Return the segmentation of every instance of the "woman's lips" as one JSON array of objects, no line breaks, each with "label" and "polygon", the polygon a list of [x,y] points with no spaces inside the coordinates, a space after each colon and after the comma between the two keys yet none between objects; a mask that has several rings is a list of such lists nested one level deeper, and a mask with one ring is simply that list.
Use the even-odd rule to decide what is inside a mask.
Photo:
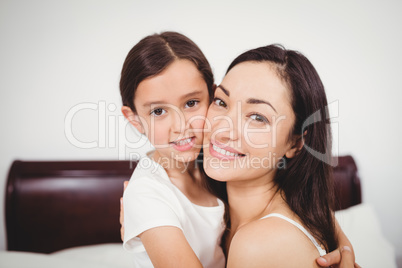
[{"label": "woman's lips", "polygon": [[230,147],[224,146],[221,144],[216,143],[218,142],[211,142],[209,147],[209,151],[211,155],[220,159],[229,159],[229,160],[241,157],[244,157],[245,155]]},{"label": "woman's lips", "polygon": [[190,137],[188,138],[182,139],[171,143],[174,149],[175,149],[179,151],[186,151],[190,149],[194,146],[195,142],[195,137]]}]

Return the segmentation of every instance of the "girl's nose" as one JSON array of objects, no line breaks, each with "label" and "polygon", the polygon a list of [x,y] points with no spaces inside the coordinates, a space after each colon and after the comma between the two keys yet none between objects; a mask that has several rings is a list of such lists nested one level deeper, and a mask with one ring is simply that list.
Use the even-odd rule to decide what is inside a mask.
[{"label": "girl's nose", "polygon": [[171,108],[171,131],[176,134],[180,134],[180,135],[184,133],[186,129],[186,119],[182,111],[176,107],[175,106],[172,110]]}]

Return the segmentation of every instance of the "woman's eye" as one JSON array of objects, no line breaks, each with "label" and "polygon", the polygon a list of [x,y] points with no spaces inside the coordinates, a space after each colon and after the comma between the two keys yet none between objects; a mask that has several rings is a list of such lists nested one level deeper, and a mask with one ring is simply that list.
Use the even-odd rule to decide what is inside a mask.
[{"label": "woman's eye", "polygon": [[185,106],[185,108],[190,108],[195,106],[200,102],[196,100],[191,100],[187,102]]},{"label": "woman's eye", "polygon": [[161,108],[156,108],[158,109],[153,109],[155,110],[151,111],[151,115],[158,116],[160,116],[166,113],[166,112],[165,110]]},{"label": "woman's eye", "polygon": [[222,100],[218,98],[214,98],[213,102],[217,105],[223,107],[227,107],[226,103]]},{"label": "woman's eye", "polygon": [[268,121],[266,117],[258,114],[254,114],[250,116],[250,118],[258,122],[268,123]]}]

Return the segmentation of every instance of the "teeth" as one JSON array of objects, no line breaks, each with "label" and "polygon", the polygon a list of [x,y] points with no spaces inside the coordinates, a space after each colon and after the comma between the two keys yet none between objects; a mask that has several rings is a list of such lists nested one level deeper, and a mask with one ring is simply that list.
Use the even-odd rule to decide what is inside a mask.
[{"label": "teeth", "polygon": [[179,145],[181,145],[179,146],[185,145],[189,143],[190,143],[192,138],[188,138],[188,139],[178,141],[178,142],[175,143]]},{"label": "teeth", "polygon": [[213,149],[217,152],[223,155],[235,157],[233,156],[240,156],[240,154],[230,152],[223,149],[215,145],[213,145]]}]

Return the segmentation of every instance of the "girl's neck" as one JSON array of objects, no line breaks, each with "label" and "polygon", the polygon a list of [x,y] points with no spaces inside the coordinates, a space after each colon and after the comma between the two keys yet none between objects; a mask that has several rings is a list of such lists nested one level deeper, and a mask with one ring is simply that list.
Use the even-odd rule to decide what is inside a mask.
[{"label": "girl's neck", "polygon": [[165,170],[172,184],[176,186],[191,202],[197,205],[209,207],[218,205],[217,198],[214,196],[206,189],[200,169],[197,166],[196,160],[187,162],[183,162],[177,161],[172,158],[161,157],[157,150],[155,151],[151,158],[156,162],[160,164]]},{"label": "girl's neck", "polygon": [[162,166],[165,170],[170,178],[180,179],[181,178],[188,178],[189,174],[191,176],[195,171],[196,167],[195,166],[195,161],[184,162],[176,161],[175,159],[161,156],[158,151],[156,151],[152,154],[151,158],[156,162]]}]

